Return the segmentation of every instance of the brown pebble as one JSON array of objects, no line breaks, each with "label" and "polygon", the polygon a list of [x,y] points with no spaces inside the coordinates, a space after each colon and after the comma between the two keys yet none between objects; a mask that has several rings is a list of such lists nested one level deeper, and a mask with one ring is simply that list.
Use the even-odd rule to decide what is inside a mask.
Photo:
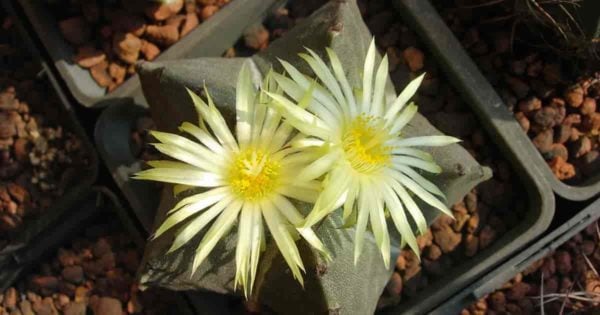
[{"label": "brown pebble", "polygon": [[553,133],[552,129],[548,129],[542,132],[541,132],[532,139],[532,141],[535,147],[542,153],[548,152],[550,150],[553,143]]},{"label": "brown pebble", "polygon": [[151,61],[155,59],[156,59],[161,52],[160,48],[154,44],[148,41],[144,40],[142,40],[142,46],[140,50],[146,60]]},{"label": "brown pebble", "polygon": [[164,46],[169,46],[173,44],[179,40],[179,32],[177,27],[173,25],[165,25],[161,26],[153,25],[149,25],[146,30],[146,37],[151,41],[157,44]]},{"label": "brown pebble", "polygon": [[594,98],[586,97],[583,102],[582,107],[581,105],[580,112],[584,115],[589,115],[595,112],[596,112],[596,101]]},{"label": "brown pebble", "polygon": [[599,131],[597,130],[600,130],[600,113],[596,112],[595,112],[588,115],[584,116],[583,122],[583,126],[584,130],[594,132],[594,133]]},{"label": "brown pebble", "polygon": [[18,293],[16,289],[12,287],[5,292],[3,302],[3,306],[8,309],[12,309],[16,308],[18,299]]},{"label": "brown pebble", "polygon": [[508,76],[505,80],[511,90],[518,97],[516,98],[523,99],[529,94],[530,88],[524,81],[518,78],[510,76]]},{"label": "brown pebble", "polygon": [[559,273],[563,275],[567,275],[571,272],[572,268],[571,257],[569,253],[561,250],[562,251],[557,251],[554,255],[554,259],[556,263],[556,269]]},{"label": "brown pebble", "polygon": [[519,124],[523,130],[523,131],[527,133],[529,131],[530,127],[530,122],[529,120],[523,112],[517,112],[515,115],[515,117]]},{"label": "brown pebble", "polygon": [[555,108],[547,106],[535,112],[534,119],[535,123],[543,129],[551,128],[561,121],[559,110]]},{"label": "brown pebble", "polygon": [[566,160],[559,156],[556,156],[548,163],[554,175],[560,180],[564,180],[569,179],[575,176],[575,167],[571,164],[566,162]]},{"label": "brown pebble", "polygon": [[578,158],[586,154],[591,151],[592,147],[592,143],[591,141],[588,137],[584,136],[585,137],[581,137],[576,141],[572,144],[571,151],[576,158]]},{"label": "brown pebble", "polygon": [[108,71],[110,75],[113,79],[116,84],[120,84],[124,81],[126,74],[126,68],[120,64],[115,62],[111,62],[109,66]]},{"label": "brown pebble", "polygon": [[479,237],[479,244],[481,249],[485,249],[486,248],[494,242],[497,236],[497,233],[495,229],[488,225],[485,225],[480,232]]},{"label": "brown pebble", "polygon": [[465,238],[465,255],[468,257],[472,257],[476,254],[477,254],[479,246],[479,239],[475,236],[472,234],[468,234]]},{"label": "brown pebble", "polygon": [[500,312],[504,312],[506,309],[506,298],[503,292],[500,291],[496,291],[490,295],[490,305],[493,310]]},{"label": "brown pebble", "polygon": [[106,60],[106,54],[100,50],[96,50],[92,45],[86,45],[79,47],[77,55],[75,57],[75,62],[80,66],[84,68],[90,68],[105,60]]},{"label": "brown pebble", "polygon": [[112,78],[108,72],[108,65],[106,61],[104,61],[90,68],[90,73],[93,79],[96,81],[99,86],[104,87],[109,87],[113,82]]},{"label": "brown pebble", "polygon": [[90,40],[92,34],[89,25],[85,19],[81,16],[75,16],[58,22],[58,25],[61,32],[66,41],[76,46],[79,46],[84,44]]},{"label": "brown pebble", "polygon": [[449,225],[444,225],[437,229],[432,230],[433,236],[436,243],[444,253],[448,253],[453,251],[460,243],[462,239],[462,235],[460,233],[456,233]]},{"label": "brown pebble", "polygon": [[77,284],[83,282],[84,278],[84,274],[83,269],[81,266],[78,265],[74,266],[65,267],[62,272],[62,277],[66,280],[72,283]]},{"label": "brown pebble", "polygon": [[394,272],[391,277],[386,287],[387,292],[392,296],[398,297],[402,294],[402,290],[403,284],[401,275],[397,272]]},{"label": "brown pebble", "polygon": [[160,2],[152,3],[148,4],[145,10],[146,15],[150,18],[156,21],[161,21],[165,20],[181,11],[184,5],[184,0],[174,0],[167,3]]},{"label": "brown pebble", "polygon": [[[112,45],[114,53],[124,62],[130,64],[134,64],[138,60],[139,54],[142,44],[141,40],[133,34],[129,33],[124,33],[120,32],[115,34],[113,38],[113,45]],[[150,26],[147,28],[150,29]]]},{"label": "brown pebble", "polygon": [[408,47],[402,53],[405,60],[411,72],[416,72],[421,70],[424,66],[424,61],[425,57],[422,51],[417,48],[413,47]]},{"label": "brown pebble", "polygon": [[440,248],[437,245],[433,244],[431,246],[427,247],[425,253],[424,253],[427,258],[431,260],[436,260],[440,258],[442,254],[442,252]]},{"label": "brown pebble", "polygon": [[535,111],[541,109],[542,105],[542,103],[540,99],[536,97],[530,97],[520,101],[518,105],[520,111],[524,113],[527,113]]},{"label": "brown pebble", "polygon": [[94,310],[94,315],[111,315],[122,314],[123,311],[122,306],[120,301],[114,298],[106,297],[101,297],[98,302],[93,308]]},{"label": "brown pebble", "polygon": [[571,135],[571,127],[568,125],[564,125],[564,124],[556,127],[554,134],[555,139],[554,139],[556,143],[564,144],[566,142],[570,139]]},{"label": "brown pebble", "polygon": [[208,5],[204,7],[203,8],[200,15],[201,15],[202,22],[207,20],[215,14],[219,9],[219,7],[214,5]]},{"label": "brown pebble", "polygon": [[199,24],[198,16],[194,13],[189,13],[185,16],[185,20],[181,28],[180,37],[183,37],[190,33],[193,29],[195,29]]},{"label": "brown pebble", "polygon": [[65,306],[64,311],[64,315],[85,315],[86,313],[86,305],[82,302],[72,302]]},{"label": "brown pebble", "polygon": [[566,90],[564,96],[566,103],[572,107],[573,107],[577,108],[581,106],[584,100],[584,92],[581,86],[580,85],[576,85]]}]

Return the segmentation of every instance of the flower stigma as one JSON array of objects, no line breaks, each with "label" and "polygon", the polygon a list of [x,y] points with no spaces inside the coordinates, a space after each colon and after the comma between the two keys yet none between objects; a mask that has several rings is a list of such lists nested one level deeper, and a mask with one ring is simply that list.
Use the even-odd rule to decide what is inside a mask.
[{"label": "flower stigma", "polygon": [[280,176],[281,164],[263,151],[258,149],[248,149],[239,153],[235,158],[229,173],[229,180],[232,190],[240,197],[249,201],[257,201],[269,195],[276,187]]},{"label": "flower stigma", "polygon": [[391,160],[391,147],[384,144],[390,139],[389,133],[384,129],[384,121],[378,117],[362,114],[352,121],[343,135],[342,140],[342,146],[348,161],[354,170],[363,174],[371,174],[382,169],[383,167],[388,166]]}]

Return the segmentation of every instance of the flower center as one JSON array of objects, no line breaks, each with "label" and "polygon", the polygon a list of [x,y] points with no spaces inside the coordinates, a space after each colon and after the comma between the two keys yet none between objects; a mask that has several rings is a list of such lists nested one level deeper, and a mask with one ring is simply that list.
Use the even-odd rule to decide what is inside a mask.
[{"label": "flower center", "polygon": [[342,145],[347,159],[355,171],[365,174],[370,174],[388,165],[391,159],[391,147],[384,144],[390,138],[384,127],[383,121],[379,118],[362,114],[353,120],[345,132],[342,139]]},{"label": "flower center", "polygon": [[248,149],[238,154],[229,172],[229,182],[234,192],[238,194],[241,198],[248,200],[255,200],[263,198],[274,190],[279,178],[281,166],[279,162],[275,161],[261,150]]}]

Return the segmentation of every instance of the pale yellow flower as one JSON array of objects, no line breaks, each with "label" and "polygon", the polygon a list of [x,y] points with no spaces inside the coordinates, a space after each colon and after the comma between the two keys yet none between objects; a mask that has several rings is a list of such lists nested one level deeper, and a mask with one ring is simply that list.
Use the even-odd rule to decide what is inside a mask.
[{"label": "pale yellow flower", "polygon": [[[243,287],[246,296],[251,293],[258,267],[260,254],[266,240],[263,218],[271,235],[296,279],[302,284],[303,263],[295,242],[298,232],[313,246],[325,253],[323,245],[311,228],[295,230],[305,219],[289,198],[314,204],[320,191],[320,183],[314,180],[297,179],[304,167],[314,160],[315,151],[289,147],[289,142],[294,130],[292,126],[281,121],[281,116],[267,104],[273,100],[264,93],[259,91],[253,86],[249,67],[244,64],[238,78],[236,96],[236,110],[237,118],[235,138],[207,92],[207,103],[191,91],[189,93],[201,118],[199,125],[184,122],[179,129],[193,138],[156,131],[151,133],[159,142],[154,146],[162,153],[176,160],[153,161],[148,163],[152,168],[136,174],[135,178],[175,184],[180,188],[202,188],[202,192],[184,198],[170,210],[168,216],[155,233],[156,237],[185,221],[179,230],[169,252],[178,249],[210,225],[198,246],[193,265],[193,272],[205,260],[220,239],[238,222],[238,237],[235,260],[237,269],[234,283]],[[262,89],[276,95],[281,92],[268,75],[263,84]]]},{"label": "pale yellow flower", "polygon": [[[277,102],[270,103],[296,128],[308,137],[296,140],[292,145],[298,148],[314,146],[324,148],[326,153],[306,167],[296,179],[302,181],[310,181],[324,177],[324,189],[303,226],[310,227],[320,221],[337,208],[343,207],[343,218],[352,225],[356,224],[354,261],[358,261],[364,241],[364,234],[369,222],[387,268],[390,260],[390,241],[386,218],[388,212],[402,238],[418,255],[419,251],[414,233],[409,222],[409,214],[421,234],[427,230],[427,223],[423,213],[413,199],[413,195],[447,214],[452,215],[444,203],[444,194],[430,181],[421,175],[421,171],[435,174],[442,172],[429,153],[415,148],[422,146],[440,146],[456,143],[459,139],[447,136],[426,136],[406,138],[400,133],[418,111],[415,103],[405,104],[412,98],[423,79],[423,75],[414,80],[394,99],[386,99],[385,86],[388,79],[388,61],[386,55],[375,72],[376,48],[372,41],[364,63],[362,86],[351,86],[338,57],[333,50],[327,49],[330,67],[312,50],[300,55],[308,64],[320,82],[316,83],[287,62],[281,61],[289,77],[275,74],[274,78],[291,99],[280,95],[270,94]],[[297,106],[297,102],[308,92],[312,92],[313,99],[308,106]]]}]

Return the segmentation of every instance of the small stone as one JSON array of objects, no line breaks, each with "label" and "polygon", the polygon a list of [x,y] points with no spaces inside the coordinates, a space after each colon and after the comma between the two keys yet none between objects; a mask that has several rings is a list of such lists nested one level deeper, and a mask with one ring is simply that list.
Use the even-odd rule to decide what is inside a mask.
[{"label": "small stone", "polygon": [[546,63],[542,71],[542,74],[545,82],[550,85],[554,85],[558,84],[561,80],[561,73],[560,64]]},{"label": "small stone", "polygon": [[595,245],[594,241],[588,240],[584,240],[581,246],[582,252],[584,255],[589,256],[593,254],[595,250],[596,245]]},{"label": "small stone", "polygon": [[571,127],[568,125],[563,125],[565,124],[557,126],[554,133],[555,141],[557,143],[563,144],[569,140],[571,135]]},{"label": "small stone", "polygon": [[185,17],[185,21],[182,27],[181,28],[180,37],[183,37],[190,33],[193,29],[197,27],[199,24],[198,16],[194,13],[188,13]]},{"label": "small stone", "polygon": [[434,261],[440,258],[442,254],[442,252],[440,248],[437,245],[433,244],[431,246],[427,247],[425,253],[424,253],[427,258]]},{"label": "small stone", "polygon": [[22,315],[35,315],[35,313],[33,311],[31,302],[27,300],[21,300],[19,304],[19,308]]},{"label": "small stone", "polygon": [[542,105],[542,103],[540,99],[534,96],[535,97],[531,97],[521,100],[518,104],[519,110],[524,113],[527,113],[535,111],[541,109]]},{"label": "small stone", "polygon": [[573,152],[575,157],[578,158],[586,154],[591,151],[592,147],[592,143],[590,139],[589,138],[584,136],[585,137],[581,137],[576,141],[574,142],[571,148],[572,152]]},{"label": "small stone", "polygon": [[523,112],[517,112],[515,115],[515,119],[516,119],[523,130],[523,131],[527,133],[529,131],[530,127],[530,122],[529,120]]},{"label": "small stone", "polygon": [[583,122],[583,126],[584,130],[594,132],[592,133],[597,133],[600,129],[600,113],[596,112],[593,113],[585,116],[584,117]]},{"label": "small stone", "polygon": [[112,78],[107,71],[108,67],[108,65],[106,61],[98,64],[90,68],[90,73],[92,77],[97,83],[99,86],[104,87],[109,87],[113,82]]},{"label": "small stone", "polygon": [[171,46],[179,40],[179,31],[177,27],[173,25],[165,25],[161,26],[153,25],[149,25],[146,30],[146,37],[151,41],[159,45],[166,46]]},{"label": "small stone", "polygon": [[479,246],[479,239],[475,236],[472,234],[468,234],[465,238],[465,255],[468,257],[472,257],[476,254],[477,254]]},{"label": "small stone", "polygon": [[556,156],[548,163],[554,175],[560,180],[564,180],[569,179],[575,176],[575,169],[573,165],[567,162],[561,156]]},{"label": "small stone", "polygon": [[522,99],[526,97],[529,94],[530,88],[524,81],[518,78],[510,76],[508,76],[505,80],[511,90],[515,94],[517,98]]},{"label": "small stone", "polygon": [[100,63],[106,59],[106,55],[103,51],[97,50],[91,45],[79,46],[78,53],[75,57],[75,62],[80,66],[84,68],[90,68]]},{"label": "small stone", "polygon": [[387,292],[392,296],[396,296],[397,297],[401,295],[402,294],[402,290],[403,284],[401,275],[398,272],[394,272],[391,277],[386,287]]},{"label": "small stone", "polygon": [[581,105],[580,112],[584,115],[589,115],[595,112],[597,107],[596,101],[594,98],[586,97],[583,102],[582,107]]},{"label": "small stone", "polygon": [[510,289],[507,292],[506,296],[509,300],[516,301],[523,299],[527,295],[530,290],[530,285],[524,282],[517,282],[519,283],[514,283]]},{"label": "small stone", "polygon": [[184,0],[173,0],[175,1],[170,1],[166,3],[162,2],[158,2],[149,4],[145,9],[145,14],[153,20],[158,21],[163,21],[167,19],[176,14],[183,9],[184,4]]},{"label": "small stone", "polygon": [[[142,44],[141,40],[133,34],[129,33],[124,33],[120,32],[115,34],[113,38],[113,45],[112,45],[114,53],[124,62],[128,64],[134,64],[138,60],[139,54]],[[151,29],[149,25],[148,30]]]},{"label": "small stone", "polygon": [[453,251],[460,243],[462,239],[462,235],[460,233],[456,233],[450,226],[445,225],[440,228],[432,230],[434,240],[439,246],[443,253],[449,253]]},{"label": "small stone", "polygon": [[562,275],[569,275],[572,269],[571,257],[569,253],[565,251],[557,251],[554,255],[554,259],[556,263],[556,270]]},{"label": "small stone", "polygon": [[91,30],[86,20],[81,16],[76,16],[63,20],[61,20],[58,24],[60,30],[62,34],[66,41],[76,46],[84,44],[90,40],[92,35]]},{"label": "small stone", "polygon": [[122,314],[123,311],[122,306],[120,301],[116,299],[108,297],[101,297],[98,302],[94,309],[94,315],[111,315]]},{"label": "small stone", "polygon": [[554,143],[556,144],[552,144],[550,151],[545,155],[545,157],[551,159],[557,156],[559,156],[565,160],[569,159],[568,158],[569,152],[566,147],[562,144],[558,143]]},{"label": "small stone", "polygon": [[18,293],[16,289],[12,287],[5,292],[3,301],[3,305],[5,308],[10,310],[16,308],[18,299]]},{"label": "small stone", "polygon": [[584,100],[584,92],[581,86],[580,85],[576,85],[576,86],[570,88],[565,91],[564,97],[567,104],[571,106],[572,107],[577,108],[581,106]]},{"label": "small stone", "polygon": [[561,124],[569,126],[576,125],[580,124],[582,122],[581,115],[579,114],[570,114],[566,116],[566,117]]},{"label": "small stone", "polygon": [[68,296],[64,294],[58,294],[57,298],[56,296],[56,301],[55,305],[58,309],[62,309],[71,302]]},{"label": "small stone", "polygon": [[160,48],[154,44],[148,41],[144,40],[142,40],[142,46],[140,50],[146,60],[151,61],[157,58],[158,56],[161,52]]},{"label": "small stone", "polygon": [[108,71],[110,75],[116,84],[120,84],[125,81],[126,73],[126,67],[120,64],[115,62],[111,62],[109,66]]},{"label": "small stone", "polygon": [[491,226],[487,225],[485,226],[484,226],[480,232],[479,237],[479,244],[481,249],[484,249],[494,242],[497,237],[497,232]]},{"label": "small stone", "polygon": [[537,61],[533,63],[528,65],[527,70],[527,75],[530,77],[538,77],[542,71],[544,66],[542,60],[537,60]]},{"label": "small stone", "polygon": [[86,311],[86,306],[84,303],[80,302],[73,302],[65,306],[64,311],[64,315],[86,315],[87,309]]},{"label": "small stone", "polygon": [[18,161],[22,162],[27,161],[29,153],[29,149],[28,147],[29,141],[25,138],[20,138],[15,141],[13,148],[14,148],[15,157]]},{"label": "small stone", "polygon": [[518,76],[520,76],[524,74],[527,68],[527,65],[525,61],[523,60],[515,60],[511,62],[510,67],[510,71],[514,74]]},{"label": "small stone", "polygon": [[504,312],[506,309],[506,298],[503,292],[500,291],[496,291],[490,295],[490,305],[493,310],[500,312]]},{"label": "small stone", "polygon": [[62,272],[62,277],[66,280],[72,283],[77,284],[83,282],[84,278],[84,274],[83,269],[81,266],[77,265],[78,266],[73,266],[65,267]]},{"label": "small stone", "polygon": [[424,67],[424,59],[425,59],[424,55],[422,51],[414,47],[408,47],[402,53],[405,60],[411,72],[416,72],[420,70]]},{"label": "small stone", "polygon": [[532,141],[534,145],[541,153],[545,153],[549,151],[550,150],[553,143],[553,131],[551,128],[540,133],[534,137]]},{"label": "small stone", "polygon": [[25,201],[29,199],[29,194],[27,190],[21,186],[15,183],[9,183],[7,186],[7,190],[11,197],[20,204],[25,202]]},{"label": "small stone", "polygon": [[466,229],[467,232],[472,234],[473,233],[478,229],[479,225],[479,216],[476,212],[476,214],[472,215],[467,222]]},{"label": "small stone", "polygon": [[202,22],[207,20],[215,14],[219,9],[219,7],[214,5],[206,5],[202,10],[200,15],[201,15]]},{"label": "small stone", "polygon": [[547,106],[535,112],[534,116],[534,120],[537,125],[544,129],[551,128],[557,124],[557,119],[559,122],[563,119],[558,119],[559,114],[560,115],[559,111],[555,108]]},{"label": "small stone", "polygon": [[92,252],[94,257],[99,258],[103,256],[103,255],[112,251],[111,246],[107,239],[105,238],[99,238],[95,243],[93,247]]},{"label": "small stone", "polygon": [[250,27],[245,30],[243,36],[246,47],[256,50],[263,50],[268,46],[269,42],[269,33],[267,29],[261,24],[257,24]]},{"label": "small stone", "polygon": [[31,279],[31,283],[32,287],[36,288],[39,290],[46,290],[52,292],[58,291],[57,290],[60,282],[58,278],[53,276],[35,276]]}]

